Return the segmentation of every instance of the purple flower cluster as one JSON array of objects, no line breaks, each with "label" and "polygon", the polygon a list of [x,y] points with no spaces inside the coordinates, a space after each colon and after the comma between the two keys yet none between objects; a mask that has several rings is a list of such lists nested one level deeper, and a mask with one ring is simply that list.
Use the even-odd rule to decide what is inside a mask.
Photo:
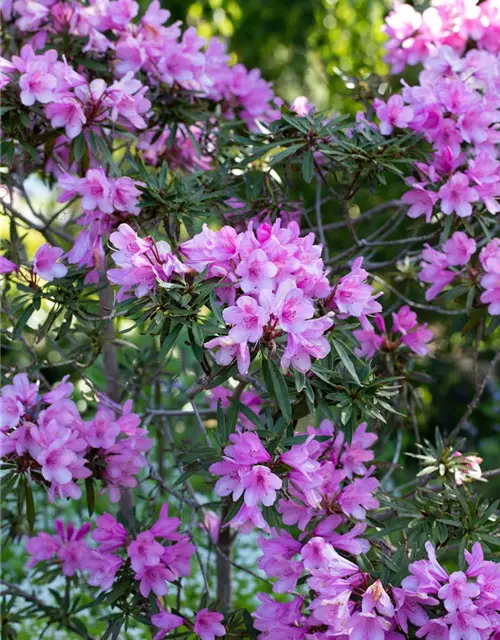
[{"label": "purple flower cluster", "polygon": [[131,289],[138,298],[155,291],[157,282],[168,282],[173,273],[182,274],[188,270],[171,251],[167,242],[163,241],[156,242],[150,237],[140,239],[130,226],[122,223],[115,232],[110,235],[110,240],[117,249],[112,255],[114,261],[118,268],[108,270],[107,274],[110,282],[121,286],[117,296],[118,302],[129,297]]},{"label": "purple flower cluster", "polygon": [[[151,528],[141,532],[133,539],[124,527],[111,515],[106,513],[96,518],[96,526],[90,536],[97,546],[90,546],[85,538],[91,529],[89,522],[76,532],[70,522],[66,530],[59,519],[55,523],[57,534],[53,536],[43,532],[27,541],[26,548],[31,557],[27,565],[32,567],[40,562],[55,559],[60,564],[63,575],[72,576],[78,571],[87,573],[87,581],[91,586],[98,587],[103,591],[111,589],[118,571],[125,561],[129,563],[139,586],[140,593],[145,599],[152,592],[159,596],[167,595],[167,581],[174,582],[179,578],[190,574],[190,559],[195,550],[187,535],[181,534],[177,531],[180,524],[180,519],[168,517],[168,505],[164,504],[161,509],[159,518]],[[120,550],[125,558],[115,555]]]},{"label": "purple flower cluster", "polygon": [[109,234],[117,220],[140,214],[139,201],[140,192],[133,180],[126,176],[115,178],[108,178],[103,169],[99,167],[88,170],[83,178],[64,173],[58,177],[58,185],[61,190],[57,202],[64,203],[76,197],[81,198],[80,205],[83,210],[83,214],[78,221],[85,228],[78,235],[67,257],[69,263],[78,265],[79,268],[88,268],[85,278],[85,283],[97,283],[99,279],[99,272],[103,270],[105,265],[104,236]]},{"label": "purple flower cluster", "polygon": [[387,55],[385,59],[391,65],[393,73],[400,73],[408,65],[415,65],[425,61],[445,46],[460,54],[464,52],[469,41],[474,41],[475,48],[486,50],[492,53],[500,53],[500,7],[497,0],[431,0],[430,7],[420,13],[411,4],[395,3],[394,8],[387,18],[384,30],[389,39],[386,45]]},{"label": "purple flower cluster", "polygon": [[469,237],[463,232],[455,232],[443,245],[443,251],[439,251],[427,245],[422,254],[422,268],[419,274],[419,278],[422,282],[431,284],[425,294],[426,300],[432,300],[447,286],[458,278],[469,286],[479,284],[484,290],[481,295],[480,300],[483,304],[488,305],[488,310],[491,315],[500,315],[500,238],[495,238],[483,247],[479,254],[479,259],[476,265],[471,264],[471,257],[476,253],[477,247],[475,240]]},{"label": "purple flower cluster", "polygon": [[147,88],[129,74],[109,86],[102,80],[98,79],[91,82],[71,67],[65,59],[60,62],[56,49],[51,49],[37,56],[31,43],[22,48],[20,56],[13,56],[11,62],[3,58],[1,62],[2,75],[0,80],[2,89],[11,83],[19,87],[21,102],[28,107],[38,103],[44,106],[45,115],[55,129],[64,127],[67,138],[71,140],[82,132],[83,127],[87,127],[118,122],[129,128],[142,129],[147,126],[143,115],[149,111],[151,104],[145,97]]},{"label": "purple flower cluster", "polygon": [[135,487],[137,483],[136,476],[147,463],[143,453],[151,448],[152,442],[144,429],[139,428],[140,418],[131,411],[131,400],[125,403],[118,418],[107,406],[99,408],[94,418],[87,422],[82,419],[75,402],[71,400],[73,385],[65,378],[51,391],[39,397],[37,385],[30,383],[27,374],[17,374],[10,385],[3,386],[0,393],[0,452],[3,460],[16,465],[19,472],[29,472],[32,478],[48,487],[48,495],[51,500],[64,497],[79,499],[82,493],[77,481],[91,476],[100,481],[114,503],[119,500],[121,488]]},{"label": "purple flower cluster", "polygon": [[[181,87],[197,96],[222,103],[225,117],[232,118],[235,112],[252,127],[257,119],[266,120],[272,119],[275,112],[272,106],[274,96],[270,84],[263,80],[258,70],[248,71],[241,63],[231,66],[224,45],[213,37],[208,43],[191,27],[182,32],[180,21],[165,27],[171,13],[161,8],[158,0],[153,1],[139,20],[133,23],[139,12],[139,4],[133,0],[103,0],[87,4],[54,0],[3,2],[2,13],[5,20],[14,19],[20,32],[37,32],[32,42],[35,49],[44,48],[49,36],[66,33],[70,36],[87,38],[83,53],[105,54],[112,59],[112,70],[120,80],[109,88],[99,79],[88,85],[83,78],[67,65],[65,72],[54,68],[54,52],[37,57],[27,70],[21,84],[23,103],[29,105],[36,100],[45,104],[52,103],[47,114],[55,126],[66,126],[67,137],[75,137],[84,125],[102,118],[109,108],[112,112],[111,119],[120,114],[138,128],[145,126],[141,114],[149,109],[141,83],[134,79],[135,74],[144,73],[152,85],[165,84],[171,87]],[[120,97],[112,95],[115,90],[122,92]]]},{"label": "purple flower cluster", "polygon": [[[269,454],[256,433],[239,431],[230,435],[230,445],[225,448],[223,460],[210,465],[210,472],[220,477],[215,486],[215,493],[220,496],[231,496],[236,502],[242,495],[244,503],[230,525],[243,533],[251,531],[255,527],[268,531],[268,527],[260,511],[260,505],[271,506],[276,502],[278,492],[286,481],[288,498],[279,499],[278,510],[285,525],[297,525],[303,530],[313,518],[319,520],[316,533],[336,542],[339,547],[354,553],[361,553],[368,549],[367,543],[357,538],[365,529],[363,522],[367,509],[376,508],[379,503],[372,495],[380,483],[372,476],[374,468],[366,468],[365,463],[374,459],[374,453],[368,449],[377,439],[374,434],[366,433],[367,426],[365,422],[358,426],[350,444],[345,443],[343,433],[334,436],[333,424],[325,420],[318,429],[308,428],[305,442],[296,445],[275,459]],[[286,579],[277,572],[272,575],[284,580],[281,584],[284,591],[291,589],[292,574],[287,573],[292,565],[284,561],[279,565],[286,574]],[[339,533],[333,531],[347,522],[351,517],[359,521],[350,531]],[[316,436],[322,436],[324,442],[318,442]],[[296,564],[296,580],[300,573]]]},{"label": "purple flower cluster", "polygon": [[[428,223],[438,211],[446,215],[454,213],[461,218],[467,218],[482,205],[490,214],[500,212],[500,167],[498,145],[500,138],[500,102],[498,98],[500,86],[500,52],[471,50],[463,56],[445,44],[425,58],[424,69],[420,74],[418,86],[404,85],[402,95],[394,95],[386,102],[376,99],[374,103],[382,134],[390,135],[395,127],[409,129],[422,134],[433,148],[429,163],[418,162],[414,165],[417,176],[409,178],[407,182],[411,188],[403,197],[403,201],[409,205],[408,214],[412,219],[424,215]],[[489,4],[485,1],[480,7]]]},{"label": "purple flower cluster", "polygon": [[[471,553],[464,551],[468,569],[449,574],[437,561],[435,550],[431,543],[425,544],[429,559],[413,562],[409,567],[410,575],[403,580],[400,587],[386,586],[363,571],[353,562],[337,553],[335,542],[330,543],[322,537],[310,537],[304,545],[294,540],[289,534],[273,531],[273,538],[260,541],[263,555],[259,563],[264,567],[271,567],[271,576],[280,562],[290,567],[289,574],[306,575],[310,595],[307,599],[299,596],[288,602],[277,602],[269,595],[259,594],[261,603],[254,615],[254,624],[261,632],[259,639],[264,640],[283,638],[324,640],[333,637],[343,640],[403,640],[410,637],[425,638],[429,640],[484,640],[497,638],[500,621],[500,564],[484,560],[481,544],[475,543]],[[273,590],[280,592],[280,579]]]},{"label": "purple flower cluster", "polygon": [[[307,438],[304,443],[295,445],[287,452],[280,456],[280,461],[290,468],[286,474],[288,482],[288,497],[280,499],[278,509],[285,525],[295,525],[303,531],[312,520],[316,524],[313,532],[351,553],[357,554],[367,551],[370,545],[358,538],[365,531],[366,510],[379,507],[378,501],[373,495],[380,483],[373,477],[374,467],[365,466],[375,458],[371,448],[378,438],[375,434],[367,432],[367,423],[362,423],[356,428],[350,444],[346,442],[342,431],[336,434],[332,423],[326,420],[316,429],[311,426],[307,427]],[[347,523],[351,517],[358,522],[351,530],[341,533],[334,531]],[[321,437],[321,442],[316,438]]]},{"label": "purple flower cluster", "polygon": [[254,230],[252,223],[246,231],[239,233],[232,227],[226,226],[214,232],[205,225],[202,232],[180,246],[188,266],[200,273],[207,270],[207,277],[218,277],[226,286],[216,289],[220,301],[228,306],[221,313],[228,328],[228,335],[216,337],[206,343],[205,347],[214,351],[215,360],[222,365],[228,365],[236,359],[240,373],[245,374],[250,366],[251,352],[256,350],[260,341],[274,348],[277,339],[286,336],[286,342],[281,357],[281,366],[286,369],[292,366],[305,373],[311,368],[311,358],[323,358],[329,353],[330,345],[324,335],[333,324],[332,313],[314,318],[318,300],[325,300],[325,305],[344,318],[351,314],[357,317],[381,311],[381,307],[374,299],[372,287],[366,284],[367,272],[361,268],[362,258],[356,260],[350,273],[342,278],[333,289],[329,285],[321,256],[322,246],[314,243],[313,233],[301,238],[299,226],[293,221],[284,229],[279,218],[273,225],[264,222]]},{"label": "purple flower cluster", "polygon": [[355,353],[360,357],[372,358],[380,350],[388,352],[393,351],[404,345],[417,355],[423,356],[429,352],[428,343],[433,339],[433,332],[428,327],[427,323],[418,324],[417,315],[407,305],[400,308],[397,313],[392,313],[392,331],[388,334],[383,316],[375,315],[374,320],[378,333],[366,317],[361,318],[362,328],[352,332],[360,344],[360,348],[355,349]]},{"label": "purple flower cluster", "polygon": [[[190,561],[196,550],[188,535],[178,532],[181,522],[178,518],[168,516],[168,503],[161,506],[160,515],[152,527],[137,534],[134,538],[112,515],[105,513],[96,518],[96,525],[90,536],[95,545],[86,539],[91,529],[91,523],[87,523],[77,530],[71,522],[65,527],[61,520],[55,519],[56,535],[43,532],[27,540],[26,549],[30,556],[28,566],[33,567],[42,562],[51,562],[57,564],[65,576],[72,577],[78,572],[84,574],[88,584],[104,592],[113,588],[119,570],[130,572],[139,583],[139,591],[143,598],[149,598],[151,592],[160,597],[167,596],[169,584],[191,574]],[[161,640],[170,631],[183,625],[189,626],[203,640],[214,640],[215,636],[225,636],[225,629],[221,623],[223,615],[203,609],[197,613],[193,625],[181,616],[170,613],[163,608],[162,602],[157,600],[160,612],[152,616],[152,623],[161,630],[155,635],[155,640]]]},{"label": "purple flower cluster", "polygon": [[81,197],[81,207],[88,214],[103,215],[115,213],[126,215],[138,215],[140,211],[138,204],[140,193],[132,179],[128,177],[108,178],[102,168],[88,169],[84,178],[64,174],[58,178],[58,186],[62,189],[57,202],[64,203],[76,197]]},{"label": "purple flower cluster", "polygon": [[277,493],[282,487],[282,481],[271,469],[272,458],[263,445],[257,433],[247,432],[234,433],[229,436],[231,444],[225,447],[223,460],[212,464],[209,469],[210,473],[221,476],[215,486],[215,494],[222,497],[231,495],[235,502],[244,495],[244,503],[231,524],[238,527],[242,532],[251,531],[254,527],[261,528],[268,528],[259,508],[259,504],[270,506],[276,501]]}]

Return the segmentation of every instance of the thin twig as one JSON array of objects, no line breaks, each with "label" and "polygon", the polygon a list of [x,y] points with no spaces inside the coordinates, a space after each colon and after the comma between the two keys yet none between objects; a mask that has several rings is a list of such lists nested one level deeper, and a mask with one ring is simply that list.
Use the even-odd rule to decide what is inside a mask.
[{"label": "thin twig", "polygon": [[477,406],[482,396],[488,382],[494,374],[497,363],[500,362],[500,351],[498,351],[491,361],[483,378],[476,386],[475,394],[455,428],[448,434],[447,439],[448,442],[454,439],[458,435]]},{"label": "thin twig", "polygon": [[391,477],[398,464],[402,449],[403,437],[403,432],[400,428],[397,433],[396,447],[394,455],[392,461],[391,466],[381,481],[381,487],[384,487],[385,485]]},{"label": "thin twig", "polygon": [[318,178],[316,181],[316,189],[315,208],[317,225],[318,225],[317,229],[320,241],[322,245],[323,256],[325,261],[328,262],[328,248],[324,231],[321,209],[321,183]]},{"label": "thin twig", "polygon": [[194,401],[190,401],[193,408],[194,414],[196,416],[196,420],[200,431],[204,437],[205,440],[210,448],[213,446],[210,438],[206,430],[202,419],[199,411]]},{"label": "thin twig", "polygon": [[380,283],[411,307],[419,309],[434,311],[443,315],[455,316],[468,314],[466,310],[450,310],[440,307],[416,302],[408,298],[402,294],[395,288],[379,276],[370,272],[371,277],[376,281]]}]

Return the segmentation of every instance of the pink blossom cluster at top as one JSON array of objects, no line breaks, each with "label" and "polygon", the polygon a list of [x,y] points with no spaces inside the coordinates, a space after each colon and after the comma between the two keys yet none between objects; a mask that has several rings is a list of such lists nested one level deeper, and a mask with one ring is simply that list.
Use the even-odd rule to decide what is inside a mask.
[{"label": "pink blossom cluster at top", "polygon": [[[278,492],[286,479],[289,498],[279,500],[278,509],[285,525],[298,525],[302,531],[313,518],[319,518],[324,522],[318,524],[317,533],[337,542],[338,546],[356,554],[368,550],[367,542],[356,538],[366,530],[363,522],[367,509],[376,508],[379,503],[372,495],[380,483],[372,476],[374,468],[367,469],[365,463],[373,460],[374,454],[368,449],[377,439],[374,434],[366,433],[366,422],[359,425],[350,444],[345,443],[343,433],[334,436],[333,424],[325,420],[318,429],[308,428],[305,442],[294,446],[274,460],[264,447],[258,435],[249,431],[230,434],[231,444],[225,448],[223,460],[210,465],[210,472],[220,477],[215,486],[215,493],[220,496],[231,496],[236,501],[243,495],[243,506],[230,524],[244,533],[256,527],[265,530],[269,530],[260,510],[260,505],[271,506],[276,502]],[[294,577],[298,579],[298,565],[293,575],[289,572],[293,565],[284,561],[279,565],[284,574],[280,584],[284,591],[292,589]],[[340,533],[333,531],[348,521],[351,517],[359,521],[350,531]],[[317,441],[316,436],[323,436],[323,442]]]},{"label": "pink blossom cluster at top", "polygon": [[[119,569],[129,571],[139,583],[139,593],[147,599],[151,592],[162,598],[168,591],[168,582],[175,582],[191,573],[190,561],[196,550],[188,535],[179,533],[180,519],[168,516],[168,504],[163,504],[158,518],[152,526],[133,537],[112,515],[106,513],[96,518],[96,526],[90,535],[96,545],[86,540],[92,524],[87,523],[77,530],[69,522],[66,529],[60,519],[55,521],[56,535],[43,532],[27,540],[26,548],[31,557],[27,565],[33,567],[42,562],[50,561],[59,565],[63,574],[69,578],[78,572],[85,573],[88,584],[103,591],[112,589]],[[214,636],[221,636],[226,633],[221,623],[223,615],[203,609],[197,613],[192,629],[203,640],[214,640]],[[158,600],[160,612],[152,617],[153,624],[160,629],[154,640],[161,640],[171,630],[188,623],[184,618],[167,612]]]},{"label": "pink blossom cluster at top", "polygon": [[78,136],[84,127],[119,122],[129,128],[143,129],[147,126],[143,115],[149,111],[151,104],[145,96],[147,88],[129,74],[109,86],[103,80],[97,79],[90,82],[64,59],[59,61],[56,49],[51,49],[41,54],[36,54],[32,44],[27,44],[22,49],[19,56],[12,56],[11,60],[1,59],[0,67],[2,74],[0,81],[2,89],[11,83],[20,89],[20,100],[26,107],[38,103],[44,106],[45,117],[50,121],[53,128],[64,128],[67,138],[72,139]]},{"label": "pink blossom cluster at top", "polygon": [[[418,324],[417,315],[407,305],[402,307],[396,313],[392,313],[392,332],[388,334],[383,316],[377,314],[374,318],[376,329],[366,317],[360,319],[363,327],[352,332],[360,344],[360,348],[355,349],[355,353],[360,357],[372,358],[379,350],[392,351],[405,344],[414,353],[421,356],[426,355],[429,351],[427,344],[433,339],[433,331],[427,328],[427,323]],[[393,334],[400,334],[399,336]]]},{"label": "pink blossom cluster at top", "polygon": [[19,473],[29,472],[33,479],[47,486],[50,500],[65,497],[79,499],[82,492],[77,480],[92,477],[102,482],[103,490],[108,491],[111,501],[115,502],[119,500],[121,488],[137,486],[136,474],[148,463],[143,454],[151,448],[152,442],[144,429],[139,428],[140,418],[131,411],[131,401],[126,402],[118,419],[108,407],[99,408],[94,418],[86,422],[81,417],[75,402],[71,400],[73,385],[65,378],[51,391],[40,397],[37,385],[30,382],[26,374],[17,374],[12,380],[12,384],[6,385],[0,390],[0,452],[3,459],[17,465]]},{"label": "pink blossom cluster at top", "polygon": [[479,283],[484,290],[481,294],[480,300],[483,304],[488,305],[488,310],[491,315],[500,315],[500,239],[496,237],[481,249],[477,265],[472,265],[471,260],[477,249],[476,241],[462,232],[455,232],[443,245],[441,252],[427,245],[422,254],[422,268],[419,274],[420,281],[432,284],[426,291],[425,296],[427,300],[432,300],[447,286],[458,278],[470,286]]},{"label": "pink blossom cluster at top", "polygon": [[[112,58],[112,71],[120,78],[125,77],[128,85],[136,73],[144,72],[152,85],[163,84],[180,87],[193,92],[198,96],[222,103],[226,117],[232,118],[235,112],[252,127],[256,119],[271,120],[275,114],[271,104],[274,97],[270,84],[263,80],[258,70],[249,71],[241,64],[229,66],[229,58],[223,44],[213,37],[208,43],[191,27],[182,32],[180,21],[165,27],[171,13],[161,8],[158,0],[153,1],[139,20],[135,21],[139,12],[139,4],[133,0],[102,0],[85,5],[79,2],[64,2],[57,0],[18,0],[13,4],[8,0],[3,3],[2,12],[5,20],[13,18],[18,29],[24,32],[35,32],[34,48],[43,48],[49,39],[65,33],[87,39],[83,49],[84,53],[106,54]],[[50,116],[66,121],[70,118],[75,128],[86,122],[79,98],[71,92],[60,95],[64,100]],[[38,77],[33,84],[40,82],[42,102],[47,103],[58,83],[48,68],[50,79],[41,81]]]},{"label": "pink blossom cluster at top", "polygon": [[394,128],[410,129],[423,135],[433,148],[429,162],[417,162],[414,169],[418,176],[407,179],[411,190],[404,194],[403,201],[409,205],[408,215],[413,218],[423,215],[428,223],[437,211],[447,215],[454,213],[461,218],[469,217],[483,206],[491,215],[500,211],[500,167],[498,145],[500,138],[500,52],[494,53],[472,49],[463,57],[449,46],[442,46],[426,59],[417,86],[404,85],[401,95],[394,95],[386,102],[375,100],[374,104],[382,134],[390,135]]},{"label": "pink blossom cluster at top", "polygon": [[430,7],[421,12],[417,11],[412,5],[399,2],[394,3],[393,10],[386,19],[384,30],[389,39],[386,45],[387,54],[385,60],[391,65],[393,73],[400,73],[408,65],[414,65],[425,61],[444,45],[448,46],[458,53],[463,53],[470,41],[474,41],[476,48],[496,53],[500,53],[500,7],[497,0],[431,0]]},{"label": "pink blossom cluster at top", "polygon": [[310,538],[304,545],[286,534],[274,532],[273,538],[261,542],[262,553],[261,565],[272,567],[281,562],[291,565],[298,564],[307,578],[309,598],[296,597],[288,602],[278,602],[266,594],[259,594],[261,603],[254,615],[254,625],[261,631],[260,640],[291,639],[295,640],[336,638],[342,640],[404,640],[409,637],[426,638],[430,640],[484,640],[497,638],[500,625],[500,564],[484,560],[481,544],[475,543],[471,553],[464,551],[467,569],[449,574],[437,561],[435,549],[430,542],[426,543],[428,559],[414,561],[409,567],[410,575],[403,580],[400,587],[383,584],[363,571],[353,562],[337,552],[335,542],[331,543],[318,536]]},{"label": "pink blossom cluster at top", "polygon": [[107,270],[108,279],[111,283],[121,285],[116,299],[120,301],[130,296],[131,290],[138,298],[156,290],[156,283],[169,281],[173,273],[183,274],[188,270],[171,251],[167,241],[155,241],[150,237],[140,239],[130,226],[122,223],[115,232],[110,235],[110,241],[117,250],[111,255],[118,268]]},{"label": "pink blossom cluster at top", "polygon": [[226,226],[215,232],[204,225],[203,231],[181,245],[181,251],[186,258],[186,264],[199,273],[207,270],[207,277],[218,277],[225,286],[215,289],[220,301],[228,306],[221,312],[228,329],[228,335],[216,337],[206,343],[204,347],[213,350],[215,360],[221,365],[229,365],[236,359],[240,373],[245,374],[249,369],[251,356],[261,340],[269,346],[275,345],[278,338],[287,337],[281,358],[281,364],[286,370],[292,365],[301,372],[309,371],[311,358],[323,358],[329,353],[330,345],[324,335],[333,325],[332,313],[315,318],[317,300],[326,300],[324,304],[344,318],[351,314],[357,317],[381,311],[381,307],[375,300],[372,287],[366,284],[367,272],[361,268],[362,258],[356,260],[350,273],[342,278],[333,288],[329,285],[321,256],[322,246],[314,243],[313,233],[301,238],[299,226],[292,221],[285,229],[279,219],[272,225],[266,223],[239,233],[232,227]]},{"label": "pink blossom cluster at top", "polygon": [[53,247],[46,242],[38,248],[34,256],[31,268],[28,276],[18,265],[2,256],[0,256],[0,274],[8,275],[6,274],[16,273],[30,284],[36,284],[36,275],[48,282],[52,282],[55,279],[64,277],[67,273],[67,267],[58,261],[63,257],[64,251],[58,247]]}]

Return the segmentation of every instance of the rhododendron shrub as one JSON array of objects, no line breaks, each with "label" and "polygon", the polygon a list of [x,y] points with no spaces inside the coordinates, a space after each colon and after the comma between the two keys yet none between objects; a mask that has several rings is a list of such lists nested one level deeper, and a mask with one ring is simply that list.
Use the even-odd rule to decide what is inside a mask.
[{"label": "rhododendron shrub", "polygon": [[[2,96],[2,221],[7,222],[0,258],[3,333],[0,402],[3,548],[3,633],[7,639],[39,632],[50,638],[234,638],[339,640],[498,640],[500,625],[499,502],[492,500],[496,435],[485,446],[475,435],[496,409],[486,403],[499,364],[500,248],[496,215],[500,209],[500,9],[497,2],[435,0],[423,11],[398,3],[386,18],[387,56],[394,77],[363,83],[363,109],[354,116],[320,111],[305,95],[285,103],[258,71],[234,60],[221,40],[202,38],[194,28],[171,20],[170,12],[156,0],[142,7],[134,0],[62,1],[2,2],[5,39],[0,65]],[[459,395],[439,395],[443,370],[462,384]],[[412,81],[395,76],[419,64]]]}]

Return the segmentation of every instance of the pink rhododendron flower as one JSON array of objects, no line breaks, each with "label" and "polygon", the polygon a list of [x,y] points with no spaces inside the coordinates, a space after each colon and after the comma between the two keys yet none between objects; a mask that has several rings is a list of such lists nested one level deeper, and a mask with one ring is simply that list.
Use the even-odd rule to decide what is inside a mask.
[{"label": "pink rhododendron flower", "polygon": [[377,116],[380,121],[380,130],[382,134],[387,135],[391,134],[395,126],[401,128],[405,127],[410,123],[413,118],[413,111],[411,107],[405,106],[403,98],[398,95],[393,95],[388,99],[387,103],[377,100],[374,101],[374,105]]},{"label": "pink rhododendron flower", "polygon": [[229,324],[233,325],[229,332],[229,338],[236,343],[248,341],[255,342],[259,340],[263,333],[263,326],[267,323],[268,315],[264,309],[258,305],[254,299],[248,296],[241,296],[238,300],[235,306],[229,307],[223,311],[224,320]]},{"label": "pink rhododendron flower", "polygon": [[96,518],[96,529],[92,532],[91,536],[94,541],[98,542],[101,550],[104,551],[114,551],[124,546],[127,538],[127,532],[124,526],[118,522],[113,516],[107,513],[104,513]]},{"label": "pink rhododendron flower", "polygon": [[7,274],[14,272],[18,270],[18,265],[4,257],[5,256],[0,256],[0,274],[4,275]]},{"label": "pink rhododendron flower", "polygon": [[113,210],[111,199],[111,189],[107,177],[102,169],[89,169],[84,179],[79,184],[79,192],[82,196],[82,208],[89,210],[98,209],[103,212],[110,214]]},{"label": "pink rhododendron flower", "polygon": [[144,598],[148,597],[151,591],[158,596],[166,596],[168,589],[167,584],[167,580],[172,578],[172,575],[164,565],[159,564],[152,566],[146,566],[144,565],[136,569],[136,579],[141,581],[139,589],[141,594]]},{"label": "pink rhododendron flower", "polygon": [[381,305],[374,300],[381,294],[373,296],[373,290],[371,286],[365,283],[368,276],[368,272],[362,268],[363,258],[359,257],[353,263],[350,273],[341,278],[334,290],[332,301],[336,306],[341,314],[351,315],[357,317],[378,313],[382,310]]},{"label": "pink rhododendron flower", "polygon": [[212,612],[205,608],[199,611],[196,615],[193,630],[202,640],[215,640],[215,637],[223,637],[226,633],[225,627],[221,624],[223,619],[223,615],[216,612]]},{"label": "pink rhododendron flower", "polygon": [[446,214],[450,214],[454,212],[460,217],[469,217],[472,213],[472,207],[471,203],[478,199],[478,192],[473,188],[469,187],[469,180],[465,174],[457,172],[452,177],[449,182],[441,187],[438,194],[441,201],[441,210]]},{"label": "pink rhododendron flower", "polygon": [[236,269],[236,274],[241,277],[240,287],[245,292],[249,292],[255,290],[261,291],[267,289],[272,289],[273,285],[272,278],[276,275],[278,270],[275,264],[269,260],[265,252],[260,249],[256,249],[239,263]]},{"label": "pink rhododendron flower", "polygon": [[55,128],[64,127],[66,134],[69,139],[74,139],[81,133],[83,125],[87,122],[82,106],[80,102],[71,97],[66,97],[57,102],[52,102],[45,107],[46,116],[50,119],[52,127]]},{"label": "pink rhododendron flower", "polygon": [[463,610],[472,608],[472,599],[480,594],[480,590],[479,586],[468,582],[467,577],[463,572],[455,572],[449,576],[448,583],[439,589],[438,597],[443,600],[445,608],[452,613],[459,609]]},{"label": "pink rhododendron flower", "polygon": [[160,630],[154,636],[153,640],[163,640],[169,632],[184,624],[184,619],[177,615],[168,612],[159,605],[160,611],[158,614],[154,614],[151,618],[152,624]]},{"label": "pink rhododendron flower", "polygon": [[38,275],[49,282],[57,278],[64,277],[67,273],[68,270],[66,266],[57,261],[63,256],[64,252],[61,248],[56,247],[52,247],[48,244],[43,244],[38,249],[35,254],[33,261],[33,270]]},{"label": "pink rhododendron flower", "polygon": [[276,501],[276,492],[282,488],[282,482],[280,478],[271,472],[269,468],[259,465],[254,465],[252,469],[242,476],[241,481],[242,485],[245,490],[244,494],[245,504],[250,507],[255,506],[260,502],[267,506],[271,506]]}]

